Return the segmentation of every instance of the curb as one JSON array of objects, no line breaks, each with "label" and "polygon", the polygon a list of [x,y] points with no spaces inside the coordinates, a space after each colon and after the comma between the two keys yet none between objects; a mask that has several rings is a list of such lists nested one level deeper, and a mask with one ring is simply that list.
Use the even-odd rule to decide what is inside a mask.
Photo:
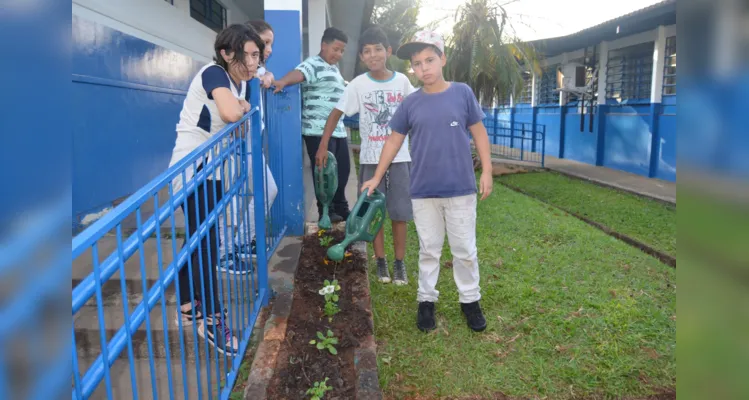
[{"label": "curb", "polygon": [[581,215],[570,211],[546,201],[534,195],[530,194],[519,188],[501,181],[500,184],[516,192],[534,199],[559,210],[578,219],[631,246],[636,248],[645,253],[657,259],[663,263],[671,267],[676,268],[676,258],[668,254],[662,252],[648,245],[633,238],[615,231],[606,226]]},{"label": "curb", "polygon": [[[295,275],[298,265],[301,252],[301,241],[291,258],[274,268],[274,276],[279,275],[273,279],[272,286],[277,288],[270,313],[263,329],[263,338],[259,345],[252,363],[243,398],[247,400],[267,400],[267,390],[275,371],[278,354],[285,339],[288,320],[290,314],[293,301]],[[356,400],[382,400],[383,396],[379,384],[376,353],[376,343],[373,334],[364,339],[354,353],[354,365],[356,377]],[[355,303],[363,308],[368,314],[371,328],[374,333],[368,275],[365,271],[365,280],[366,296],[354,299]],[[361,252],[367,261],[367,247],[365,242],[358,242],[353,245],[354,249]],[[283,271],[278,270],[284,265]]]},{"label": "curb", "polygon": [[267,389],[275,371],[277,357],[282,343],[285,339],[287,324],[293,300],[294,280],[301,252],[301,241],[296,246],[291,257],[275,266],[273,272],[270,284],[275,290],[272,308],[263,329],[263,338],[259,345],[252,363],[243,398],[247,400],[263,400],[267,398]]},{"label": "curb", "polygon": [[[363,284],[366,289],[366,293],[363,297],[355,299],[354,302],[367,312],[372,333],[362,341],[358,349],[355,350],[354,365],[356,376],[356,399],[361,400],[381,400],[383,396],[379,383],[379,379],[377,365],[377,359],[376,342],[374,336],[374,327],[370,291],[369,276],[366,270]],[[367,261],[367,246],[365,242],[358,242],[354,244],[354,249],[362,253]]]}]

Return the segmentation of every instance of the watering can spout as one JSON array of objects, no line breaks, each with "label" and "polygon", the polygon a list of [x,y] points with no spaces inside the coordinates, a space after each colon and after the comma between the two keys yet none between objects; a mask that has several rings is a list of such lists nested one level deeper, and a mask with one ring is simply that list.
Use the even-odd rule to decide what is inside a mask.
[{"label": "watering can spout", "polygon": [[340,243],[329,248],[327,252],[328,258],[334,261],[341,261],[344,257],[346,248],[352,243],[358,241],[372,242],[382,227],[384,220],[386,207],[384,194],[375,189],[371,196],[363,192],[357,201],[346,222],[346,234],[344,240]]}]

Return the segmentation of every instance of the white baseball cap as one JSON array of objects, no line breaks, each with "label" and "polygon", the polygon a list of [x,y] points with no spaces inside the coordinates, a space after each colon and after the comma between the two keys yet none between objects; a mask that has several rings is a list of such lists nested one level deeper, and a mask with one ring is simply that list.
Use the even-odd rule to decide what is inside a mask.
[{"label": "white baseball cap", "polygon": [[422,30],[415,34],[412,40],[400,46],[396,54],[398,58],[405,60],[410,60],[411,55],[421,46],[426,45],[431,45],[437,47],[444,55],[444,39],[439,33],[429,30]]}]

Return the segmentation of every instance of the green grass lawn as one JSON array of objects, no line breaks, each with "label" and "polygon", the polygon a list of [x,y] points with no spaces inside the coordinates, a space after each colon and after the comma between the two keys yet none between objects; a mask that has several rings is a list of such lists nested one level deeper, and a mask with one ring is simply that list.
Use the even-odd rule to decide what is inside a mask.
[{"label": "green grass lawn", "polygon": [[[471,332],[466,325],[457,301],[458,296],[451,272],[443,263],[451,258],[446,244],[438,289],[441,294],[437,309],[437,330],[429,334],[420,333],[415,326],[418,252],[418,240],[412,223],[409,229],[407,263],[409,270],[409,285],[402,287],[377,283],[372,259],[370,273],[380,383],[387,397],[398,399],[416,395],[433,397],[505,394],[511,396],[538,398],[622,397],[646,395],[660,388],[676,387],[676,274],[674,269],[582,222],[538,201],[495,184],[495,191],[489,199],[479,203],[477,232],[483,307],[488,323],[487,331],[479,334]],[[607,200],[607,209],[639,219],[633,199],[607,194],[586,194],[586,199]],[[545,182],[556,182],[554,191],[563,199],[570,190],[563,187],[558,178],[539,175],[522,177],[533,184],[525,187],[543,187]],[[641,204],[639,211],[669,221],[668,213],[651,211]],[[391,244],[390,227],[386,224],[386,243]],[[388,256],[392,266],[392,246],[388,245]],[[601,208],[584,208],[590,212]]]},{"label": "green grass lawn", "polygon": [[662,203],[569,177],[552,172],[532,173],[501,176],[500,181],[519,188],[550,203],[589,218],[614,230],[643,242],[676,258],[676,209]]}]

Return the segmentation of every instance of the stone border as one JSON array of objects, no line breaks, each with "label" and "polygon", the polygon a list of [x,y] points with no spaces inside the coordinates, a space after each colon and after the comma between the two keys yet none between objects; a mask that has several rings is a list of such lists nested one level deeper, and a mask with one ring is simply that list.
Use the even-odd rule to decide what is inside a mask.
[{"label": "stone border", "polygon": [[574,212],[572,212],[549,202],[535,195],[529,193],[519,188],[501,181],[500,184],[516,192],[532,198],[574,217],[596,228],[613,237],[622,241],[631,246],[636,248],[649,255],[657,259],[667,265],[676,268],[676,258],[666,253],[660,251],[652,247],[629,236],[617,232],[606,226]]},{"label": "stone border", "polygon": [[[267,400],[267,390],[275,371],[278,354],[286,335],[287,325],[293,301],[294,285],[295,274],[297,269],[301,252],[301,241],[298,250],[287,262],[293,262],[293,267],[283,271],[276,270],[273,274],[274,286],[278,288],[275,294],[271,311],[263,331],[263,340],[259,344],[251,368],[244,393],[244,400]],[[379,383],[377,364],[376,342],[374,338],[374,328],[368,275],[365,271],[364,289],[366,293],[364,297],[354,299],[355,303],[367,311],[372,334],[363,340],[355,351],[354,360],[354,365],[356,377],[356,400],[382,400],[383,396]],[[354,243],[354,249],[361,252],[367,262],[367,247],[365,242]]]},{"label": "stone border", "polygon": [[[275,371],[277,357],[282,343],[285,339],[288,319],[293,301],[294,281],[302,246],[301,241],[296,244],[290,244],[290,246],[298,246],[291,257],[275,266],[272,274],[269,272],[271,286],[275,288],[273,303],[270,313],[263,329],[263,338],[259,345],[251,366],[250,373],[247,380],[243,398],[249,400],[265,400],[267,396],[267,389]],[[279,267],[290,264],[286,270],[279,270]]]},{"label": "stone border", "polygon": [[359,346],[355,351],[354,365],[356,376],[356,399],[361,400],[380,400],[384,398],[379,384],[379,380],[377,364],[377,348],[374,336],[374,328],[368,269],[367,246],[365,242],[358,242],[354,244],[354,249],[362,253],[365,259],[365,278],[363,283],[365,288],[365,295],[360,298],[354,299],[354,302],[367,312],[372,333],[361,342]]}]

